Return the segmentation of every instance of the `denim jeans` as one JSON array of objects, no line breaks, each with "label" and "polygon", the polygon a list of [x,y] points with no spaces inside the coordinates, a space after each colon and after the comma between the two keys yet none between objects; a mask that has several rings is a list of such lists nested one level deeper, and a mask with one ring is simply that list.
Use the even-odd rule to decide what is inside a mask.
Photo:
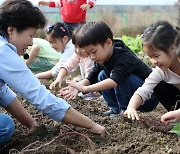
[{"label": "denim jeans", "polygon": [[[122,108],[122,110],[126,110],[131,97],[137,89],[138,88],[144,83],[144,81],[135,75],[131,74],[128,78],[124,80],[122,84],[112,89],[108,90],[101,91],[102,94],[109,108],[116,112],[120,111]],[[158,106],[158,101],[155,95],[153,94],[151,98],[152,99],[147,100],[143,105],[138,108],[139,111],[143,111],[146,112],[151,111],[156,108],[157,104]],[[103,71],[100,72],[98,76],[98,82],[99,82],[105,79],[109,78],[110,74],[105,73],[104,69]]]},{"label": "denim jeans", "polygon": [[13,135],[15,127],[14,126],[14,122],[12,118],[8,115],[6,114],[0,113],[0,147],[4,145],[11,137]]}]

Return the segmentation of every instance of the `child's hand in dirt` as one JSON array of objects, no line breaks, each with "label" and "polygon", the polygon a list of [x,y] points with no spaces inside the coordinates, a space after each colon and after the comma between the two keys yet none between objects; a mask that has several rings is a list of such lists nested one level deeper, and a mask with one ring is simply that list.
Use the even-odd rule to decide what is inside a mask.
[{"label": "child's hand in dirt", "polygon": [[84,93],[88,93],[86,86],[83,85],[77,82],[69,80],[66,80],[66,82],[70,87],[74,87],[75,88],[79,91]]},{"label": "child's hand in dirt", "polygon": [[161,122],[165,123],[166,124],[167,124],[180,121],[180,109],[177,110],[168,112],[164,114],[161,118]]},{"label": "child's hand in dirt", "polygon": [[60,80],[56,79],[55,81],[51,83],[49,87],[51,90],[56,88],[55,87],[58,83],[60,88],[62,83]]},{"label": "child's hand in dirt", "polygon": [[128,117],[130,119],[135,120],[139,120],[139,117],[136,110],[134,108],[130,107],[129,106],[125,112],[124,111],[124,116]]},{"label": "child's hand in dirt", "polygon": [[89,4],[84,4],[79,7],[83,10],[87,10],[90,9],[91,5]]}]

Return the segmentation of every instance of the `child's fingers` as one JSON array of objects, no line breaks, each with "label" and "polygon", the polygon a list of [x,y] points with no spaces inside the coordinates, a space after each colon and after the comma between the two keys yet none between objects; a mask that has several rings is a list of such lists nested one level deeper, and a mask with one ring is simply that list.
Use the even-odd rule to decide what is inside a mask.
[{"label": "child's fingers", "polygon": [[86,4],[84,4],[79,7],[83,10],[87,9],[86,8]]},{"label": "child's fingers", "polygon": [[171,122],[175,122],[176,120],[176,119],[172,117],[168,117],[165,115],[164,114],[161,118],[161,122],[167,124],[169,124]]},{"label": "child's fingers", "polygon": [[51,89],[51,90],[55,88],[54,83],[52,83],[51,85],[50,83],[49,89]]},{"label": "child's fingers", "polygon": [[51,89],[55,89],[55,87],[58,82],[59,81],[54,81],[54,82],[50,84],[49,88]]},{"label": "child's fingers", "polygon": [[66,80],[66,83],[70,86],[75,87],[76,86],[76,82],[70,80]]},{"label": "child's fingers", "polygon": [[139,120],[139,117],[136,111],[134,114],[136,120]]},{"label": "child's fingers", "polygon": [[139,120],[139,117],[136,111],[130,111],[126,110],[124,113],[124,115],[130,119],[135,120]]}]

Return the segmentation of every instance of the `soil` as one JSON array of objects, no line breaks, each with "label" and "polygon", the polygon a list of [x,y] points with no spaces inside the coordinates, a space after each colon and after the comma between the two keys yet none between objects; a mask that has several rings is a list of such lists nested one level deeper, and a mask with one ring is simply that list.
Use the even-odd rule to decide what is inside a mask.
[{"label": "soil", "polygon": [[[180,154],[180,139],[177,135],[168,132],[169,128],[163,125],[159,120],[162,114],[166,112],[164,108],[159,104],[157,108],[153,112],[143,113],[138,113],[141,117],[141,121],[132,121],[128,119],[121,116],[114,118],[107,117],[103,116],[103,112],[109,110],[103,100],[98,97],[92,100],[85,100],[79,97],[75,100],[69,102],[74,108],[85,115],[89,117],[94,121],[106,127],[109,134],[107,137],[103,138],[97,135],[92,134],[85,129],[61,123],[56,122],[44,115],[37,110],[25,100],[18,95],[20,101],[32,116],[36,119],[40,126],[37,130],[33,132],[29,132],[28,129],[21,125],[18,121],[15,120],[15,125],[16,129],[14,134],[10,141],[6,145],[0,149],[0,153],[6,154],[7,153],[12,154],[21,153],[29,154],[33,153],[38,154],[42,153],[49,154],[47,153],[54,154],[140,154]],[[58,91],[52,91],[55,95]],[[1,111],[5,112],[4,110]]]}]

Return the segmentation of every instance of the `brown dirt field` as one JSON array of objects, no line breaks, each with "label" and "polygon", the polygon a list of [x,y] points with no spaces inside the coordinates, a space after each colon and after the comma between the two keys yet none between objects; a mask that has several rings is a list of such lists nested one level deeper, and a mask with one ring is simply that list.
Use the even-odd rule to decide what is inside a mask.
[{"label": "brown dirt field", "polygon": [[[16,129],[14,134],[11,140],[7,144],[7,145],[0,149],[0,153],[6,154],[15,154],[19,153],[24,154],[38,154],[42,153],[49,154],[105,154],[163,154],[180,154],[180,138],[174,134],[168,133],[163,133],[156,131],[153,127],[147,126],[147,122],[152,119],[157,119],[158,121],[162,114],[166,112],[160,104],[154,112],[144,113],[139,113],[143,118],[144,122],[140,121],[139,122],[135,121],[133,122],[126,118],[120,117],[116,118],[104,117],[102,113],[107,110],[105,103],[97,98],[89,101],[87,101],[81,98],[77,98],[77,99],[69,102],[75,109],[91,118],[94,121],[106,127],[109,134],[106,138],[102,138],[97,135],[94,135],[90,133],[85,129],[77,127],[70,125],[66,125],[62,123],[58,123],[48,118],[38,111],[31,105],[25,100],[19,97],[19,99],[28,111],[38,122],[41,126],[38,130],[33,133],[29,133],[27,129],[15,120]],[[56,90],[51,92],[56,93]]]}]

